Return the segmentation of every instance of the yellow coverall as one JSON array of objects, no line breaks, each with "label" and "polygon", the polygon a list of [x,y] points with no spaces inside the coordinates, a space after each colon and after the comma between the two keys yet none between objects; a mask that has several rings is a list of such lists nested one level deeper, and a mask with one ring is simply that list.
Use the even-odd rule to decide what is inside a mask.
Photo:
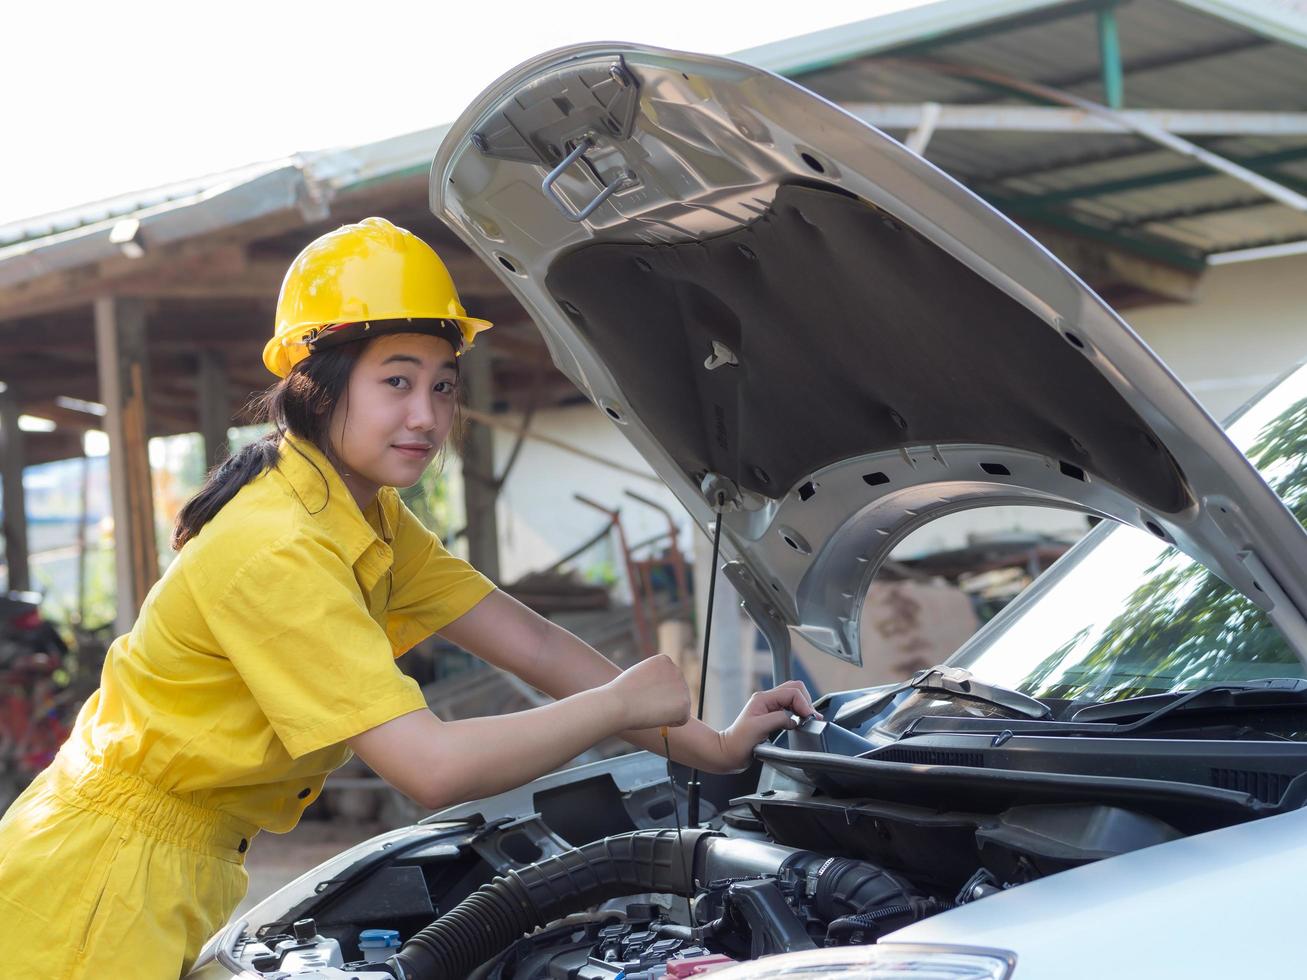
[{"label": "yellow coverall", "polygon": [[282,443],[279,465],[246,485],[180,552],[146,599],[133,630],[111,645],[98,689],[81,710],[72,733],[56,757],[0,819],[0,934],[6,975],[25,977],[172,980],[188,970],[204,941],[224,923],[246,892],[245,854],[259,830],[288,832],[319,793],[327,774],[351,758],[343,740],[426,705],[420,689],[394,662],[401,653],[466,612],[495,588],[487,578],[448,552],[402,503],[393,488],[384,488],[364,515],[327,459],[312,445],[291,437]]}]

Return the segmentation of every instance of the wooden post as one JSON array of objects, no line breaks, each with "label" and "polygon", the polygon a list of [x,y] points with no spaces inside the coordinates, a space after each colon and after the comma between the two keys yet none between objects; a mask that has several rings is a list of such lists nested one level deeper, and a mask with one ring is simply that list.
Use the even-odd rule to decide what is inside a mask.
[{"label": "wooden post", "polygon": [[77,574],[76,581],[77,599],[76,604],[78,625],[85,626],[87,542],[86,526],[88,518],[90,490],[90,458],[84,454],[81,459],[79,505],[79,515],[77,541]]},{"label": "wooden post", "polygon": [[[462,455],[464,492],[467,523],[468,557],[471,564],[493,581],[499,581],[499,558],[496,510],[497,492],[494,475],[493,432],[487,425],[474,424],[469,427]],[[491,413],[494,399],[492,366],[488,341],[483,338],[478,340],[476,349],[460,360],[461,383],[466,386],[468,407],[476,412]]]},{"label": "wooden post", "polygon": [[26,590],[30,588],[27,529],[22,479],[25,460],[23,435],[18,426],[19,408],[15,392],[11,386],[0,392],[0,475],[2,479],[3,505],[3,531],[8,575],[7,588],[14,590]]},{"label": "wooden post", "polygon": [[158,568],[146,421],[146,320],[143,300],[103,296],[95,301],[95,325],[101,402],[106,406],[105,429],[109,438],[110,487],[115,531],[115,557],[117,577],[116,628],[119,633],[129,632],[146,594],[158,577]]},{"label": "wooden post", "polygon": [[203,438],[206,463],[206,469],[211,469],[223,461],[230,452],[227,433],[231,418],[231,408],[225,359],[221,353],[209,350],[201,350],[199,354],[197,391],[200,432]]}]

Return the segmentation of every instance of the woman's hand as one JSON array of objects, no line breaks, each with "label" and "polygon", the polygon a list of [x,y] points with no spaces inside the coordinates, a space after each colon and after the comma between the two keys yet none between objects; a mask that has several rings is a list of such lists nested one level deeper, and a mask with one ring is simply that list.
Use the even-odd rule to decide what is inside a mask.
[{"label": "woman's hand", "polygon": [[619,700],[623,728],[629,730],[649,729],[664,726],[682,726],[688,721],[690,710],[690,694],[682,673],[675,663],[665,655],[656,655],[642,661],[627,669],[604,686]]},{"label": "woman's hand", "polygon": [[810,695],[802,681],[792,680],[766,691],[754,693],[733,724],[718,734],[723,760],[720,772],[737,772],[747,768],[752,761],[754,747],[778,730],[795,728],[797,724],[794,716],[804,720],[814,714],[820,719],[822,715],[814,709]]}]

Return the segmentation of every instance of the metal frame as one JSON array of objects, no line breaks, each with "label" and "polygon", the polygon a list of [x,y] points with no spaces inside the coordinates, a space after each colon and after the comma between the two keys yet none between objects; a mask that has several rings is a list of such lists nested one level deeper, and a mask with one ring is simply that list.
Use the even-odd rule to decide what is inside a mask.
[{"label": "metal frame", "polygon": [[1134,133],[1140,125],[1161,127],[1174,134],[1216,136],[1307,136],[1307,113],[1169,109],[1123,110],[1115,113],[1115,117],[1089,115],[1083,109],[1049,106],[1018,106],[1002,104],[873,103],[851,102],[844,105],[846,110],[881,129],[914,129],[937,113],[936,130],[965,131],[1074,133]]}]

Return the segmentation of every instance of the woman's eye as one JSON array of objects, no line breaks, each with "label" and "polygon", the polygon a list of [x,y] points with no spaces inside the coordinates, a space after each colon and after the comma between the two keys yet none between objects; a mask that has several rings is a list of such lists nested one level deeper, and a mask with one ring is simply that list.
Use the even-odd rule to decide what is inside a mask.
[{"label": "woman's eye", "polygon": [[452,394],[454,390],[454,382],[450,381],[440,381],[435,385],[433,390],[440,394]]},{"label": "woman's eye", "polygon": [[408,379],[401,376],[393,376],[386,379],[385,382],[392,387],[402,390],[407,389],[409,385]]}]

